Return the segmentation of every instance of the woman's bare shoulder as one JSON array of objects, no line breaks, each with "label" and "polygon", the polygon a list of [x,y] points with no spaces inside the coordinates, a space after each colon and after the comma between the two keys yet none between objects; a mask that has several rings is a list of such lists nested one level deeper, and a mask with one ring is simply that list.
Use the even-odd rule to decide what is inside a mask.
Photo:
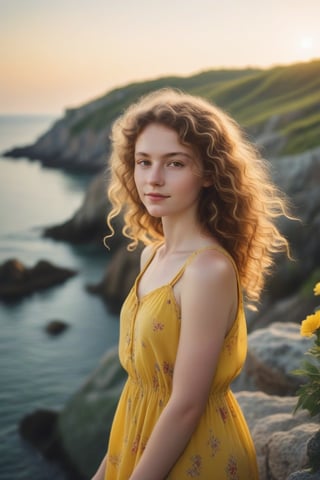
[{"label": "woman's bare shoulder", "polygon": [[237,285],[237,276],[234,264],[230,257],[220,249],[210,248],[198,253],[193,260],[188,266],[185,273],[186,282],[201,286],[206,283],[217,285],[219,283],[222,287],[226,285]]}]

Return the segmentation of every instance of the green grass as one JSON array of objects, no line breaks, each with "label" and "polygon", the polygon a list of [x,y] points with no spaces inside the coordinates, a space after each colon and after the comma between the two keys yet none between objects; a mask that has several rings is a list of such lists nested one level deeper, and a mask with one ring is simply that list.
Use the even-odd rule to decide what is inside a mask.
[{"label": "green grass", "polygon": [[[282,154],[300,152],[320,145],[319,125],[320,119],[320,60],[315,60],[307,63],[300,63],[287,66],[279,66],[264,70],[258,69],[226,69],[205,71],[188,77],[166,77],[144,82],[137,82],[112,90],[100,98],[102,105],[72,125],[70,134],[77,135],[87,128],[97,131],[107,128],[125,109],[129,105],[142,95],[157,89],[165,87],[177,88],[209,99],[227,111],[250,133],[254,135],[259,134],[271,117],[276,117],[276,130],[287,137],[287,142]],[[68,112],[69,118],[73,115]]]}]

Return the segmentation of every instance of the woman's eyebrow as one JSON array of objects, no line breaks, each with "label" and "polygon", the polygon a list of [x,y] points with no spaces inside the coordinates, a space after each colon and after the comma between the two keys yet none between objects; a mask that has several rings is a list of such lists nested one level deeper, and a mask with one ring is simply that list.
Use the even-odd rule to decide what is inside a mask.
[{"label": "woman's eyebrow", "polygon": [[[174,152],[169,152],[162,155],[160,155],[164,158],[169,158],[177,156],[183,156],[187,157],[191,159],[193,158],[189,153],[182,151],[172,151]],[[133,155],[138,156],[138,155],[141,156],[149,157],[151,155],[147,153],[142,151],[138,151]]]},{"label": "woman's eyebrow", "polygon": [[140,152],[138,151],[133,154],[136,156],[141,155],[139,156],[144,156],[148,157],[150,155],[144,152]]},{"label": "woman's eyebrow", "polygon": [[175,152],[171,152],[164,155],[164,157],[168,157],[169,158],[177,156],[184,156],[190,159],[192,159],[192,157],[189,153],[182,151],[177,151]]}]

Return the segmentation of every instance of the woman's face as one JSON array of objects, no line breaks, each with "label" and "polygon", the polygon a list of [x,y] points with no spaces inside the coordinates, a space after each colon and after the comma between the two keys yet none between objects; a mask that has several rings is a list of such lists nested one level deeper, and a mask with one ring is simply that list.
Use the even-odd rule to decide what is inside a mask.
[{"label": "woman's face", "polygon": [[200,192],[205,185],[198,159],[191,148],[182,144],[176,131],[160,124],[153,123],[147,126],[138,137],[135,146],[135,158],[134,179],[139,196],[150,215],[157,217],[178,216],[191,211],[196,215],[197,206]]}]

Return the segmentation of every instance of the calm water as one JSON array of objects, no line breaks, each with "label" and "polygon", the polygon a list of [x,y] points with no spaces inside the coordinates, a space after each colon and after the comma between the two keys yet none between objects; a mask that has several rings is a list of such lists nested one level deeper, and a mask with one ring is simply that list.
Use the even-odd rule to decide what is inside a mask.
[{"label": "calm water", "polygon": [[[18,433],[18,423],[23,416],[39,408],[60,409],[66,401],[82,384],[95,367],[106,349],[118,342],[118,319],[108,312],[100,299],[87,293],[84,286],[88,283],[96,283],[101,279],[108,260],[107,252],[87,246],[76,247],[42,238],[41,233],[44,226],[61,223],[70,217],[81,204],[90,178],[84,175],[72,175],[41,167],[38,162],[30,162],[25,159],[16,160],[0,157],[0,263],[10,258],[17,258],[28,266],[33,266],[38,259],[46,259],[56,264],[77,269],[80,274],[63,284],[35,294],[13,304],[0,303],[0,480],[67,480],[58,466],[45,461],[37,451],[21,440]],[[31,143],[53,123],[53,118],[28,116],[0,117],[0,153],[11,147]],[[45,331],[45,326],[51,319],[62,319],[71,326],[60,336],[52,338]]]}]

